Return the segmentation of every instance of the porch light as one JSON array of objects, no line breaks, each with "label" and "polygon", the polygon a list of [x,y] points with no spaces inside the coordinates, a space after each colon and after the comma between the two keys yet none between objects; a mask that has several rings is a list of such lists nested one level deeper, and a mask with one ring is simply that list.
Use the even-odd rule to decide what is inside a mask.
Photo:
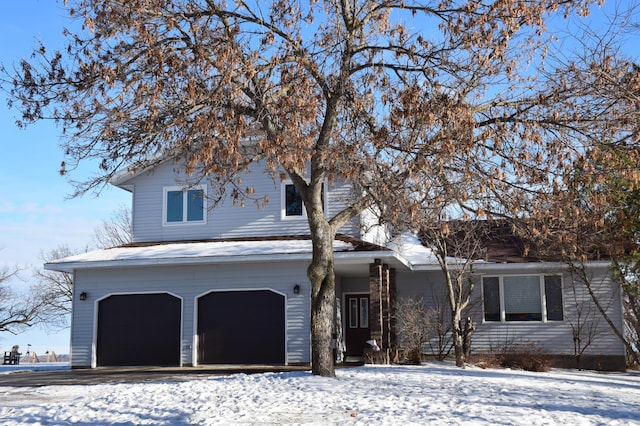
[{"label": "porch light", "polygon": [[80,293],[79,298],[81,301],[85,301],[87,298],[87,293],[83,291],[83,292]]},{"label": "porch light", "polygon": [[299,294],[300,292],[300,285],[298,284],[296,284],[293,289],[294,293],[295,294]]}]

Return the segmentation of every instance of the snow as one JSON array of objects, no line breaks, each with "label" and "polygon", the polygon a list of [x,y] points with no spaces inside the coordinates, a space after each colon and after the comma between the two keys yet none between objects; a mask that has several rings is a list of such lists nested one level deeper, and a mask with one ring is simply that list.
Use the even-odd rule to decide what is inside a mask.
[{"label": "snow", "polygon": [[307,372],[270,373],[250,375],[242,374],[223,376],[182,375],[162,382],[53,386],[26,388],[0,387],[0,423],[8,425],[27,424],[197,424],[210,425],[217,424],[398,425],[432,424],[437,425],[479,425],[500,424],[557,425],[640,425],[640,376],[636,373],[605,373],[559,370],[543,373],[469,367],[463,370],[447,363],[431,363],[421,366],[369,366],[339,369],[335,379],[314,376]]},{"label": "snow", "polygon": [[[51,265],[71,263],[135,260],[144,260],[182,258],[199,258],[270,255],[295,254],[312,253],[312,241],[307,239],[277,240],[197,242],[182,242],[155,244],[125,247],[118,247],[92,251],[51,261]],[[424,247],[415,235],[408,233],[403,233],[388,244],[388,248],[396,252],[412,264],[420,264],[437,265],[437,259],[430,248]],[[335,252],[347,252],[355,250],[353,244],[335,239],[333,246]]]},{"label": "snow", "polygon": [[8,374],[16,372],[31,371],[38,371],[45,370],[49,371],[54,370],[69,370],[70,366],[68,362],[43,362],[33,363],[21,361],[22,363],[18,365],[0,365],[0,374]]},{"label": "snow", "polygon": [[[74,268],[94,266],[98,263],[107,263],[132,261],[137,262],[167,262],[183,259],[228,261],[232,258],[240,258],[297,255],[310,255],[312,251],[312,242],[308,239],[275,239],[273,240],[240,241],[178,242],[173,242],[112,248],[92,251],[55,260],[45,265],[46,269],[58,270],[72,272]],[[387,247],[394,253],[414,268],[422,266],[428,268],[439,267],[437,259],[432,250],[422,245],[416,235],[409,233],[402,233],[388,243]],[[336,253],[353,253],[355,248],[352,243],[338,240],[334,240],[333,248]],[[460,259],[450,258],[451,263],[459,262]]]},{"label": "snow", "polygon": [[388,244],[388,248],[401,254],[403,258],[412,264],[438,264],[437,258],[431,249],[423,245],[415,234],[406,232],[400,234]]},{"label": "snow", "polygon": [[[312,242],[308,240],[275,240],[273,241],[244,241],[208,242],[167,243],[152,245],[146,245],[138,247],[119,247],[102,250],[97,250],[68,257],[51,262],[51,264],[64,263],[108,261],[139,259],[158,259],[192,257],[246,256],[257,255],[282,254],[312,253]],[[346,242],[334,241],[334,251],[347,251],[353,249],[353,245]]]}]

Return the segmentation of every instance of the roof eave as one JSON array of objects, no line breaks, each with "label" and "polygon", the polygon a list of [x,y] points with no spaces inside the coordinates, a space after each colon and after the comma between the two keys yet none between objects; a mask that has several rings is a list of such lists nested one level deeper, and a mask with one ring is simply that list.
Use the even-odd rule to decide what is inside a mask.
[{"label": "roof eave", "polygon": [[[72,273],[76,270],[89,269],[115,268],[161,266],[209,264],[273,262],[278,261],[311,261],[312,252],[303,253],[288,253],[263,255],[259,254],[245,255],[177,257],[125,259],[93,261],[60,262],[44,264],[44,269],[61,272]],[[374,259],[383,259],[387,261],[395,260],[410,267],[407,263],[401,258],[391,251],[345,251],[334,253],[334,259],[337,264],[342,264],[370,262]]]},{"label": "roof eave", "polygon": [[[479,261],[473,263],[473,270],[480,273],[491,272],[503,272],[528,271],[550,269],[555,270],[568,268],[569,265],[565,262],[557,261],[521,262],[523,263],[511,262],[495,262]],[[412,271],[437,271],[441,270],[440,264],[428,264],[412,264]],[[609,261],[601,260],[599,261],[588,261],[583,263],[584,266],[589,268],[600,267],[607,267],[612,263]]]}]

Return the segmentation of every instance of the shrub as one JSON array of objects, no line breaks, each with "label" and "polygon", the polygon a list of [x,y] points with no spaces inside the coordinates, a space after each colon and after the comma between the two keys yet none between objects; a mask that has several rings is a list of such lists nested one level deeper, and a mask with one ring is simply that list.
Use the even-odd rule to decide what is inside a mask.
[{"label": "shrub", "polygon": [[403,361],[407,363],[416,364],[421,364],[423,347],[435,330],[434,314],[433,309],[428,308],[422,298],[414,297],[407,297],[399,300],[397,304],[396,313],[396,327],[399,337],[399,345],[403,350]]},{"label": "shrub", "polygon": [[548,371],[550,364],[546,351],[538,345],[534,343],[526,342],[528,343],[512,343],[506,344],[498,349],[477,358],[474,364],[482,368],[505,368],[520,369],[528,371],[541,372]]}]

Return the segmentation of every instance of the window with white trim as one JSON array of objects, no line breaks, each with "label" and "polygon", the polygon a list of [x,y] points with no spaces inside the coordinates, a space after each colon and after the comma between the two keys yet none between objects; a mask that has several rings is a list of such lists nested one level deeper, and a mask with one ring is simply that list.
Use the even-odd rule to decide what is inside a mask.
[{"label": "window with white trim", "polygon": [[[281,188],[281,218],[284,220],[306,217],[306,213],[301,195],[295,186],[289,181],[287,182],[283,182]],[[323,210],[326,210],[324,193],[325,189],[323,184],[322,193]]]},{"label": "window with white trim", "polygon": [[519,276],[493,276],[483,277],[483,297],[484,321],[507,322],[538,321],[562,321],[564,317],[563,312],[562,281],[560,275],[523,275]]},{"label": "window with white trim", "polygon": [[194,188],[169,187],[164,189],[163,212],[163,221],[164,225],[194,223],[205,223],[206,219],[206,201],[205,203],[206,194],[204,189],[196,187]]}]

